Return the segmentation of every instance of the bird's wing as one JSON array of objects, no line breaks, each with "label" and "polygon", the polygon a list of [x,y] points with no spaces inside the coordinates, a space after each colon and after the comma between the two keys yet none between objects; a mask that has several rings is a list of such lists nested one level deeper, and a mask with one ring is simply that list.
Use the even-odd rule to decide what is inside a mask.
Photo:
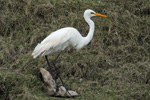
[{"label": "bird's wing", "polygon": [[61,29],[56,31],[52,33],[41,42],[41,44],[47,44],[47,46],[48,44],[47,49],[56,47],[57,46],[64,43],[73,37],[74,37],[75,33],[75,30],[71,28],[63,28]]},{"label": "bird's wing", "polygon": [[58,46],[59,45],[61,45],[68,41],[69,39],[73,38],[76,32],[74,31],[77,31],[72,28],[64,28],[59,30],[58,30],[54,32],[53,32],[48,36],[40,43],[36,46],[32,54],[34,57],[35,58],[42,53],[51,49],[52,48],[54,48]]}]

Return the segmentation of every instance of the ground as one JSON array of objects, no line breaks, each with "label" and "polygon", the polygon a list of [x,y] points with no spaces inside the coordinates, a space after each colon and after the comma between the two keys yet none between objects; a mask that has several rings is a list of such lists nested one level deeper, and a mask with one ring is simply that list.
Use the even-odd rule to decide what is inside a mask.
[{"label": "ground", "polygon": [[[78,52],[70,47],[65,50],[57,61],[57,66],[59,67],[59,71],[68,88],[76,91],[80,94],[78,97],[71,99],[67,98],[67,100],[150,100],[150,32],[149,34],[150,26],[150,2],[147,0],[137,0],[139,1],[131,0],[84,0],[1,0],[0,3],[0,96],[1,100],[64,100],[64,98],[49,97],[44,91],[44,84],[41,78],[40,72],[40,68],[43,68],[49,69],[43,56],[35,59],[31,56],[34,47],[53,31],[61,28],[70,26],[76,28],[83,36],[87,35],[89,28],[83,17],[84,10],[91,9],[97,12],[108,16],[107,18],[95,17],[91,19],[95,22],[95,32],[92,41]],[[57,55],[58,53],[48,56],[51,62]]]}]

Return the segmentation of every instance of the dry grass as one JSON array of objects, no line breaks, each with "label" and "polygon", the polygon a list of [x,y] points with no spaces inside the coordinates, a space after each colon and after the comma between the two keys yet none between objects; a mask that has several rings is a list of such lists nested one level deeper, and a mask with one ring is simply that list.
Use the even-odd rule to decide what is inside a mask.
[{"label": "dry grass", "polygon": [[[109,16],[106,18],[93,18],[96,25],[94,37],[90,44],[78,52],[71,48],[66,49],[58,61],[57,65],[61,74],[68,86],[70,88],[79,92],[80,96],[73,99],[82,100],[121,100],[150,100],[150,52],[150,36],[149,32],[150,28],[150,4],[148,0],[137,0],[139,1],[129,0],[126,1],[122,0],[96,0],[92,1],[88,0],[76,0],[78,1],[70,0],[69,1],[63,0],[1,0],[0,3],[0,96],[1,100],[58,100],[63,98],[58,98],[50,97],[42,91],[44,86],[41,80],[39,70],[42,67],[47,68],[46,62],[44,58],[33,59],[31,56],[34,47],[50,33],[55,30],[63,27],[70,26],[77,28],[83,36],[86,36],[89,28],[83,18],[83,11],[88,8]],[[51,60],[55,58],[56,54],[49,56]]]}]

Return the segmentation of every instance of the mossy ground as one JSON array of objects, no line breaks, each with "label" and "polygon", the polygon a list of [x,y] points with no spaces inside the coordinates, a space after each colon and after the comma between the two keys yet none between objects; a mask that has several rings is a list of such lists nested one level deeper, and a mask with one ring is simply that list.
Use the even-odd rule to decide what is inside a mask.
[{"label": "mossy ground", "polygon": [[[74,0],[1,0],[0,3],[0,100],[63,100],[63,98],[50,97],[43,91],[44,85],[42,81],[39,70],[41,67],[48,68],[44,58],[39,57],[36,59],[31,58],[31,53],[36,45],[52,32],[58,29],[69,26],[77,28],[83,36],[87,35],[89,28],[85,22],[83,16],[83,12],[88,8],[108,16],[107,18],[102,18],[98,17],[92,18],[96,25],[94,36],[91,42],[85,47],[79,51],[76,51],[70,47],[64,51],[57,62],[57,65],[62,76],[65,82],[70,89],[75,90],[80,94],[75,100],[150,100],[150,32],[149,34],[150,26],[150,4],[149,0],[126,0],[128,1],[122,0]],[[57,54],[49,55],[50,60],[54,59]]]}]

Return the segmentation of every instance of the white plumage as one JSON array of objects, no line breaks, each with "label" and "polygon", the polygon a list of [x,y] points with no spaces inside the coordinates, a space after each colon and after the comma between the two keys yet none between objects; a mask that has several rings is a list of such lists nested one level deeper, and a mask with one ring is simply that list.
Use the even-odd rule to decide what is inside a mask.
[{"label": "white plumage", "polygon": [[[75,49],[79,49],[80,48],[76,46],[79,44],[79,39],[80,40],[82,40],[78,38],[80,37],[81,39],[82,37],[76,29],[68,27],[64,28],[63,28],[54,32],[53,32],[40,43],[36,46],[34,52],[32,54],[35,59],[38,55],[42,54],[42,56],[50,54],[54,52],[55,52],[63,50],[70,45],[72,45],[72,46],[77,48]],[[78,41],[78,42],[74,42],[77,41]]]},{"label": "white plumage", "polygon": [[97,16],[106,17],[106,16],[96,13],[92,10],[89,9],[85,11],[84,14],[85,21],[89,24],[90,29],[88,35],[86,37],[82,37],[80,33],[79,33],[77,29],[70,27],[63,28],[51,33],[51,34],[44,39],[41,43],[38,43],[38,44],[35,48],[32,54],[33,57],[35,58],[40,55],[44,56],[52,53],[64,50],[64,49],[70,45],[76,49],[79,49],[88,44],[91,40],[93,36],[94,30],[94,23],[90,18],[93,16]]}]

